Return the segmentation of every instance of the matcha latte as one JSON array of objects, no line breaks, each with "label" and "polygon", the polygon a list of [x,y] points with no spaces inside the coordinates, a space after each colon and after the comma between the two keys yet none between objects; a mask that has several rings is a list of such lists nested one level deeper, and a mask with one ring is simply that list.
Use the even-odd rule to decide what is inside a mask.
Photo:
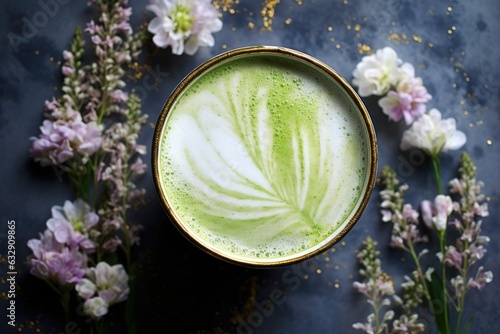
[{"label": "matcha latte", "polygon": [[352,88],[332,69],[312,57],[290,49],[260,46],[237,49],[212,58],[189,74],[167,100],[156,126],[153,144],[153,164],[155,183],[164,207],[182,233],[207,252],[229,261],[247,265],[268,266],[293,263],[325,250],[343,237],[359,218],[370,196],[375,178],[377,151],[374,131],[366,109]]}]

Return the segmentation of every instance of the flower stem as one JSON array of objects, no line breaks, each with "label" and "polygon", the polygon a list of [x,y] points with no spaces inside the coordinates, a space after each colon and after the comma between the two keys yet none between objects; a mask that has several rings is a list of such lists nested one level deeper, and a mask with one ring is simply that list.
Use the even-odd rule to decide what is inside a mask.
[{"label": "flower stem", "polygon": [[445,305],[443,305],[443,309],[445,322],[444,321],[445,329],[445,334],[450,333],[450,329],[448,309],[448,303],[447,305],[448,298],[446,286],[447,281],[446,276],[446,265],[444,259],[445,254],[446,250],[445,246],[446,242],[446,229],[439,232],[439,236],[440,246],[440,251],[443,257],[443,260],[441,264],[442,272],[442,282],[443,290],[442,288],[443,297],[443,301],[445,301]]},{"label": "flower stem", "polygon": [[431,156],[431,158],[433,166],[435,178],[437,186],[438,194],[443,194],[441,182],[440,163],[438,154],[433,156]]},{"label": "flower stem", "polygon": [[[435,311],[433,301],[430,294],[427,283],[425,281],[425,273],[424,273],[418,257],[415,251],[414,245],[411,241],[408,245],[408,250],[410,253],[417,269],[419,279],[421,280],[420,284],[422,285],[423,292],[428,302],[429,306],[429,308],[432,314],[435,314]],[[446,334],[448,333],[444,333],[442,334]]]}]

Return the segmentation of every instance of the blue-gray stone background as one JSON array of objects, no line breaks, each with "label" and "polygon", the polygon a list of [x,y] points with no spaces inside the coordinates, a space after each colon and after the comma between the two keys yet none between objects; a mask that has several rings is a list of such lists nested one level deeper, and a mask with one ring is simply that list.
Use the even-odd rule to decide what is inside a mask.
[{"label": "blue-gray stone background", "polygon": [[[279,45],[305,52],[326,63],[351,82],[353,69],[363,56],[385,46],[393,47],[403,61],[411,63],[433,97],[428,106],[456,119],[458,129],[467,134],[467,144],[460,150],[446,153],[441,156],[443,181],[455,177],[461,151],[467,151],[478,168],[478,179],[484,180],[490,215],[484,219],[483,230],[492,240],[480,264],[494,273],[494,280],[481,291],[473,291],[468,295],[466,317],[477,313],[469,334],[490,333],[500,326],[500,280],[499,186],[500,68],[497,63],[500,52],[500,3],[493,0],[454,1],[362,0],[241,0],[214,2],[228,4],[228,8],[218,7],[224,24],[222,31],[214,34],[215,46],[201,49],[193,56],[174,56],[167,50],[145,49],[141,58],[145,65],[143,76],[126,87],[142,93],[143,111],[150,116],[139,141],[149,147],[144,159],[149,165],[154,124],[164,103],[175,86],[195,67],[216,54],[247,45]],[[390,227],[380,221],[378,187],[360,220],[345,238],[326,253],[304,263],[282,268],[264,270],[244,268],[215,259],[190,244],[170,223],[156,196],[151,169],[137,183],[146,189],[145,205],[132,212],[132,219],[144,225],[141,243],[135,252],[141,263],[137,320],[139,333],[356,333],[351,324],[364,320],[371,311],[364,298],[351,285],[359,278],[355,252],[369,234],[379,242],[383,267],[397,286],[412,267],[402,252],[389,249]],[[73,323],[65,323],[55,296],[44,283],[29,274],[24,261],[29,252],[26,243],[44,229],[52,206],[73,198],[72,189],[50,168],[42,168],[29,159],[30,137],[38,135],[43,118],[44,101],[58,95],[61,82],[59,63],[77,25],[83,26],[96,15],[83,1],[72,0],[3,1],[0,6],[0,137],[1,145],[0,220],[0,289],[0,333],[77,333],[85,319],[73,311]],[[401,152],[398,147],[405,125],[390,122],[377,104],[377,97],[363,98],[373,120],[379,144],[379,168],[389,164],[410,187],[406,199],[416,208],[422,199],[433,199],[435,192],[431,162],[415,151]],[[7,267],[5,263],[8,220],[16,220],[16,328],[7,325]],[[131,0],[133,29],[152,17],[146,10],[147,0]],[[422,313],[423,321],[428,323],[428,333],[437,333],[429,315]],[[431,240],[430,248],[435,249],[436,240]]]}]

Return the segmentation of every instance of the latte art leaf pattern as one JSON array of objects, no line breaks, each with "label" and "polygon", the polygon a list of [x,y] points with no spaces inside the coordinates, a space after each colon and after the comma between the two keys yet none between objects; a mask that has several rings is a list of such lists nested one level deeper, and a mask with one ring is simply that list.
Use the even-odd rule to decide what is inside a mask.
[{"label": "latte art leaf pattern", "polygon": [[237,60],[238,64],[220,66],[194,82],[180,98],[169,115],[160,150],[162,156],[161,169],[163,180],[172,208],[185,223],[210,243],[225,251],[239,254],[244,257],[276,258],[304,251],[327,238],[353,213],[366,179],[367,149],[361,120],[351,109],[347,97],[330,94],[332,82],[324,78],[307,75],[307,68],[292,69],[284,60]]}]

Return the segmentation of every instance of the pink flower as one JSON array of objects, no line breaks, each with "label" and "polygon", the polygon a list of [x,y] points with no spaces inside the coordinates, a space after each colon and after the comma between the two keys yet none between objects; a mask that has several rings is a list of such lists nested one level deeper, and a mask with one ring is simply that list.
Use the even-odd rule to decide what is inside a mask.
[{"label": "pink flower", "polygon": [[367,296],[369,296],[370,288],[366,283],[361,283],[356,281],[356,282],[353,283],[353,286],[358,292]]},{"label": "pink flower", "polygon": [[479,290],[481,290],[486,284],[491,282],[493,279],[493,273],[490,271],[484,272],[484,268],[482,266],[480,267],[479,267],[475,278],[470,278],[467,284],[468,289],[469,288],[475,288]]},{"label": "pink flower", "polygon": [[422,219],[424,223],[428,228],[432,228],[433,227],[432,222],[433,214],[433,209],[432,202],[428,200],[423,200],[425,201],[422,201],[420,206],[421,208],[421,213]]},{"label": "pink flower", "polygon": [[417,222],[419,215],[417,211],[413,209],[411,205],[409,204],[404,204],[403,209],[403,213],[402,211],[403,218],[410,222]]},{"label": "pink flower", "polygon": [[89,239],[89,230],[99,222],[99,216],[91,210],[90,206],[81,199],[77,199],[75,202],[65,201],[64,206],[53,206],[52,211],[52,218],[47,221],[47,226],[49,230],[53,232],[57,242],[68,245],[71,247],[80,247],[84,252],[89,253],[93,252],[95,249],[95,243]]},{"label": "pink flower", "polygon": [[28,241],[28,247],[32,250],[33,254],[28,258],[28,265],[30,268],[30,273],[39,278],[56,282],[61,286],[78,283],[84,277],[87,260],[86,255],[74,247],[68,247],[58,242],[50,230],[45,230],[44,234],[40,235],[40,239],[32,239]]},{"label": "pink flower", "polygon": [[[44,120],[40,130],[41,133],[39,137],[32,137],[33,145],[30,151],[35,161],[40,162],[42,166],[62,164],[72,158],[77,154],[85,158],[96,152],[99,148],[102,142],[101,135],[102,129],[94,122],[85,123],[82,121],[81,114],[69,108],[58,113],[65,117],[54,120]],[[57,109],[57,105],[53,106]]]},{"label": "pink flower", "polygon": [[449,264],[454,267],[458,269],[460,269],[462,265],[462,255],[454,246],[451,246],[447,247],[446,253],[444,257],[444,262]]},{"label": "pink flower", "polygon": [[425,89],[420,78],[405,78],[397,86],[396,91],[390,90],[387,95],[379,100],[379,105],[383,110],[384,113],[389,116],[389,119],[395,122],[400,122],[403,118],[407,125],[411,124],[417,118],[424,114],[426,110],[426,103],[431,99],[431,95],[427,93],[426,87]]}]

